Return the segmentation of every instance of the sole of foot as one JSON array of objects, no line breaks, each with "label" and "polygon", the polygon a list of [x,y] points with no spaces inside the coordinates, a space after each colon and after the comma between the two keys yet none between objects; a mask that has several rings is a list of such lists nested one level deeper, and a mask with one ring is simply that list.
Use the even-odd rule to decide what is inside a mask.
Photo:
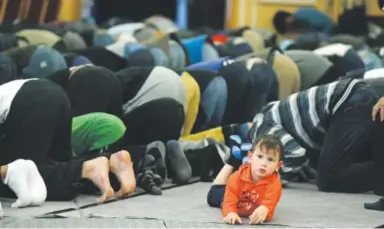
[{"label": "sole of foot", "polygon": [[119,198],[123,198],[133,193],[136,187],[136,181],[134,172],[133,168],[133,164],[129,152],[123,150],[111,155],[110,162],[110,164],[111,172],[115,174],[120,184],[120,189],[117,193],[117,197]]},{"label": "sole of foot", "polygon": [[88,179],[93,182],[100,191],[101,191],[102,195],[98,198],[95,200],[100,204],[110,199],[113,198],[114,194],[113,188],[111,186],[109,178],[109,173],[110,167],[109,160],[105,157],[99,157],[85,162],[84,176],[83,177]]}]

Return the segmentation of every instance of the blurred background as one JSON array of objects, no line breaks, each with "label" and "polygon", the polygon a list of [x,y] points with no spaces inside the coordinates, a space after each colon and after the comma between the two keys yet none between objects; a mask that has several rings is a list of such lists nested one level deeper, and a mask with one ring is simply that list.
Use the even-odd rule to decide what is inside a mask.
[{"label": "blurred background", "polygon": [[40,23],[58,20],[63,21],[75,21],[92,16],[96,23],[101,23],[113,17],[125,17],[133,21],[141,21],[155,14],[161,15],[176,20],[178,12],[182,11],[178,6],[187,4],[188,10],[181,13],[182,17],[188,20],[187,26],[191,28],[202,26],[206,26],[215,29],[224,29],[235,28],[247,25],[253,27],[258,27],[266,29],[273,30],[272,18],[278,10],[285,10],[293,13],[297,8],[308,6],[314,7],[330,16],[336,23],[339,19],[339,16],[346,10],[353,8],[354,6],[363,4],[366,10],[367,20],[381,24],[384,14],[380,9],[376,0],[261,0],[148,0],[49,0],[0,0],[1,7],[0,16],[2,22],[11,22],[17,19],[27,19],[32,22],[36,22]]}]

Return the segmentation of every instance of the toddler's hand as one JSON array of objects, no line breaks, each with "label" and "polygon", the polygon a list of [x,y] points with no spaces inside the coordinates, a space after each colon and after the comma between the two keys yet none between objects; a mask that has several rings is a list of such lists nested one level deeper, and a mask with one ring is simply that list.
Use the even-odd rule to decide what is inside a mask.
[{"label": "toddler's hand", "polygon": [[256,208],[254,212],[253,212],[251,216],[249,216],[250,221],[249,224],[253,225],[263,223],[265,220],[267,216],[269,211],[267,207],[263,205],[260,205],[260,206]]},{"label": "toddler's hand", "polygon": [[238,214],[233,212],[229,212],[231,213],[228,213],[226,217],[224,217],[224,222],[227,224],[231,224],[233,225],[237,223],[240,224],[242,224],[242,221]]}]

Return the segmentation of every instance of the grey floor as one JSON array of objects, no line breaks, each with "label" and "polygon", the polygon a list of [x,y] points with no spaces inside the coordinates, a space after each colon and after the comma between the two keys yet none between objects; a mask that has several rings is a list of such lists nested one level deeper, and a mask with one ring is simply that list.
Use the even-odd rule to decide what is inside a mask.
[{"label": "grey floor", "polygon": [[[0,222],[0,228],[88,228],[93,227],[106,228],[211,228],[229,227],[222,223],[221,215],[219,210],[208,207],[206,203],[206,195],[210,184],[198,182],[188,185],[165,190],[162,196],[143,195],[124,200],[120,200],[101,205],[89,206],[95,201],[95,196],[82,196],[71,202],[47,202],[43,206],[23,209],[10,209],[11,200],[1,199],[5,216]],[[318,192],[312,184],[295,184],[284,190],[283,196],[275,213],[275,220],[267,227],[332,227],[342,228],[347,227],[358,228],[370,228],[384,224],[384,213],[365,210],[362,203],[376,201],[378,198],[372,194],[346,194],[324,193]]]}]

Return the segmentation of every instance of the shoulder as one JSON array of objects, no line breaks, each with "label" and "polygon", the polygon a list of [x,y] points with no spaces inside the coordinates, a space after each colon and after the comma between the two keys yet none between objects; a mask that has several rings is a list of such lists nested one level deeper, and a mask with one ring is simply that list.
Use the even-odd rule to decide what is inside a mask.
[{"label": "shoulder", "polygon": [[278,190],[282,190],[282,183],[278,175],[276,174],[277,175],[273,175],[267,185],[270,189],[271,188]]},{"label": "shoulder", "polygon": [[228,178],[228,182],[235,182],[237,183],[240,179],[240,173],[238,169],[237,171],[236,171],[230,175],[229,180]]}]

